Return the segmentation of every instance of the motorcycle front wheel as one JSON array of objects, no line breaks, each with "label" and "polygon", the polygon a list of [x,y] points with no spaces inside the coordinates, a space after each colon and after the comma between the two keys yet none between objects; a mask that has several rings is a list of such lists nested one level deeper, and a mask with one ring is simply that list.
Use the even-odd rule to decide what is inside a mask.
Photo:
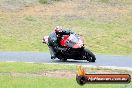
[{"label": "motorcycle front wheel", "polygon": [[89,50],[88,49],[84,49],[84,54],[86,58],[87,61],[91,62],[95,62],[96,58],[94,54]]}]

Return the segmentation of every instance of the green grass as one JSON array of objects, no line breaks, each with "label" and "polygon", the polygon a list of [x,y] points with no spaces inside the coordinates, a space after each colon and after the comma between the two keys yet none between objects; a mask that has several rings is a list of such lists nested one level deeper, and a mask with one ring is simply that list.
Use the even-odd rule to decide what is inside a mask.
[{"label": "green grass", "polygon": [[43,4],[47,4],[48,2],[48,0],[39,0],[39,2]]},{"label": "green grass", "polygon": [[44,4],[50,3],[52,1],[61,1],[59,0],[39,0],[39,3]]},{"label": "green grass", "polygon": [[[132,31],[132,22],[131,18],[132,14],[131,12],[117,19],[110,20],[108,19],[104,20],[100,20],[96,18],[86,18],[82,16],[78,17],[73,15],[74,16],[68,16],[66,15],[57,17],[51,16],[47,16],[31,15],[27,16],[27,15],[22,16],[18,16],[21,14],[13,15],[16,12],[5,12],[5,15],[1,10],[0,12],[0,51],[27,51],[44,52],[48,52],[48,48],[47,45],[42,44],[41,41],[43,37],[43,36],[48,35],[52,32],[54,27],[58,25],[60,25],[66,28],[71,28],[73,31],[78,32],[83,36],[86,48],[88,48],[97,54],[105,54],[124,55],[132,55],[132,35],[131,37]],[[125,1],[125,0],[118,0],[118,3],[122,2],[120,3],[126,2],[126,5],[128,5],[132,2],[129,0]],[[102,3],[108,1],[106,0],[102,0]],[[1,0],[0,3],[4,2],[4,0]],[[26,4],[26,1],[22,2]],[[97,1],[99,0],[95,0],[93,2]],[[104,5],[102,4],[99,6]],[[31,0],[28,1],[31,2]],[[43,5],[46,6],[48,5]]]},{"label": "green grass", "polygon": [[132,2],[131,0],[95,0],[103,3],[112,4],[120,4],[124,5],[131,4]]},{"label": "green grass", "polygon": [[0,76],[0,88],[78,88],[82,87],[83,88],[107,88],[105,87],[110,88],[132,88],[132,84],[87,84],[83,86],[81,86],[77,84],[75,79],[66,79],[56,78],[40,77],[20,77],[4,76]]},{"label": "green grass", "polygon": [[21,19],[17,18],[14,18],[15,20],[12,25],[12,20],[14,19],[9,20],[8,17],[6,21],[5,19],[0,20],[0,24],[2,25],[0,28],[0,51],[35,51],[37,52],[48,51],[48,49],[47,45],[42,44],[41,41],[42,37],[45,35],[49,35],[52,30],[56,25],[60,25],[60,24],[65,27],[71,28],[74,30],[72,31],[79,32],[84,37],[84,41],[86,46],[86,48],[90,48],[93,52],[103,54],[109,54],[128,55],[132,55],[132,48],[131,46],[132,42],[132,38],[131,33],[132,35],[132,29],[131,31],[132,26],[131,25],[132,21],[128,19],[119,21],[105,22],[91,21],[83,19],[73,19],[75,20],[65,19],[52,20],[50,19],[46,20],[42,18],[34,17],[25,17]]},{"label": "green grass", "polygon": [[[128,84],[87,84],[83,86],[78,85],[76,82],[75,78],[56,78],[46,77],[40,76],[42,77],[36,76],[20,76],[22,75],[18,76],[10,75],[11,74],[4,75],[0,74],[0,88],[81,88],[79,87],[88,88],[107,88],[105,87],[110,88],[132,88],[132,83]],[[76,66],[61,65],[45,64],[41,64],[25,63],[8,62],[0,62],[0,73],[24,73],[22,74],[27,73],[35,73],[48,70],[53,70],[51,71],[58,70],[65,70],[74,71],[72,70],[76,71]]]},{"label": "green grass", "polygon": [[18,63],[14,62],[10,63],[11,62],[7,63],[9,62],[0,62],[0,72],[39,72],[49,70],[71,70],[75,71],[76,70],[76,66],[70,66],[64,65],[50,64],[36,64],[38,63],[34,64],[30,63],[31,64],[27,63],[23,63],[19,62],[21,63],[17,62]]}]

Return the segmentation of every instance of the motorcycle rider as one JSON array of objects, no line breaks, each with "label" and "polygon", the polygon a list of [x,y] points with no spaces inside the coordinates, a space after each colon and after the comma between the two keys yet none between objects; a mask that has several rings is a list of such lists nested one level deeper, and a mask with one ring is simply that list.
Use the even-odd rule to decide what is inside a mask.
[{"label": "motorcycle rider", "polygon": [[54,32],[49,35],[48,42],[49,50],[50,48],[51,59],[55,59],[56,57],[56,53],[59,51],[64,52],[62,51],[66,51],[66,48],[62,47],[59,43],[63,35],[69,35],[75,33],[69,30],[66,30],[59,26],[57,26],[54,28]]}]

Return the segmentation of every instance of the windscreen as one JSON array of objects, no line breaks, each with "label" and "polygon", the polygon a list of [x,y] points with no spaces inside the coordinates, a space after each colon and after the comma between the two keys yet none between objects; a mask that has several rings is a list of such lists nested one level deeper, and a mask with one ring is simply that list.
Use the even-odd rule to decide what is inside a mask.
[{"label": "windscreen", "polygon": [[78,38],[75,34],[71,34],[66,42],[66,45],[68,45],[68,47],[73,47],[77,42],[78,44],[79,39]]}]

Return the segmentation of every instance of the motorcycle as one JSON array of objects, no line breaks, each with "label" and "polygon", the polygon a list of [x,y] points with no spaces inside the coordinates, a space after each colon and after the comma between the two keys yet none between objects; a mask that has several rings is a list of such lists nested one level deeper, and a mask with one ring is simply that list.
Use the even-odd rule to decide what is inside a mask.
[{"label": "motorcycle", "polygon": [[[62,37],[59,43],[60,43],[61,47],[66,48],[66,51],[61,51],[61,50],[56,53],[56,57],[61,60],[63,61],[67,61],[67,59],[82,60],[86,60],[90,62],[95,62],[96,58],[94,54],[88,49],[87,50],[84,46],[84,42],[80,35],[76,34],[69,34],[71,35],[66,35],[62,36]],[[50,36],[44,36],[43,41],[42,39],[43,43],[44,43],[48,45],[48,37]]]}]

